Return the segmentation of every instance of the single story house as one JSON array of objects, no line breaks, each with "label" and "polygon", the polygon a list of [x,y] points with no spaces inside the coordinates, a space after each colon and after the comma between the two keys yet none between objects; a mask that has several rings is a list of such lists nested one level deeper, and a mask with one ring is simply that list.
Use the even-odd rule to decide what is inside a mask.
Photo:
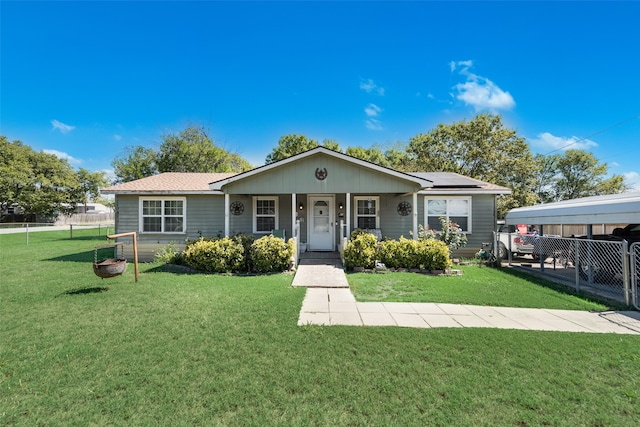
[{"label": "single story house", "polygon": [[437,230],[440,226],[439,217],[445,217],[457,223],[468,236],[468,246],[460,250],[460,256],[471,256],[480,249],[483,242],[491,242],[497,215],[496,202],[499,195],[511,193],[510,189],[453,173],[439,172],[400,172],[321,147],[317,147],[300,154],[242,173],[164,173],[106,188],[101,193],[115,195],[115,227],[117,233],[137,231],[138,235],[139,255],[141,260],[151,260],[155,251],[173,241],[179,248],[187,241],[205,236],[231,236],[239,233],[252,234],[258,237],[272,233],[290,238],[296,237],[299,248],[310,251],[336,251],[354,229],[370,229],[385,237],[393,238],[417,236],[418,223]]}]

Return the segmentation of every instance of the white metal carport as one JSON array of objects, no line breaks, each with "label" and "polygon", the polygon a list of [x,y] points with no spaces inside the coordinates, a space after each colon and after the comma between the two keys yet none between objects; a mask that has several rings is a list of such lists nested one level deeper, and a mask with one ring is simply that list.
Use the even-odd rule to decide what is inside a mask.
[{"label": "white metal carport", "polygon": [[640,192],[629,192],[612,195],[588,197],[513,209],[506,214],[505,222],[510,225],[521,224],[527,224],[543,226],[553,224],[586,224],[591,235],[591,224],[621,224],[640,223]]}]

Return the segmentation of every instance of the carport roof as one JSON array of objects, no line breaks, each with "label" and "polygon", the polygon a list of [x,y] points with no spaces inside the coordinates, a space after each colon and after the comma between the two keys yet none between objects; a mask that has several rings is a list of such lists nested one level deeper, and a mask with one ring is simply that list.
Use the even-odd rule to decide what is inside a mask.
[{"label": "carport roof", "polygon": [[530,224],[534,225],[555,224],[617,224],[640,223],[640,192],[629,192],[612,195],[588,197],[513,209],[508,212],[505,219],[506,224]]}]

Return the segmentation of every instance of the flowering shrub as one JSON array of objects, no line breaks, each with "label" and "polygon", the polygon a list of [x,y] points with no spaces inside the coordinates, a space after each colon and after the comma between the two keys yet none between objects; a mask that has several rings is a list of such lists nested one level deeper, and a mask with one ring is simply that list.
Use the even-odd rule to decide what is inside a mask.
[{"label": "flowering shrub", "polygon": [[296,250],[292,239],[287,244],[283,239],[272,235],[268,235],[256,240],[252,243],[249,251],[252,260],[253,266],[257,272],[263,273],[270,272],[281,272],[288,269],[291,258],[294,254]]},{"label": "flowering shrub", "polygon": [[439,240],[444,242],[448,247],[450,252],[465,246],[468,241],[467,237],[459,226],[454,221],[448,221],[443,217],[439,218],[441,225],[441,231],[436,231],[429,229],[425,229],[423,225],[418,225],[418,240]]},{"label": "flowering shrub", "polygon": [[219,239],[209,240],[202,238],[189,244],[183,253],[183,259],[185,264],[200,271],[221,273],[226,272],[236,272],[241,271],[244,264],[244,250],[241,243],[229,237]]}]

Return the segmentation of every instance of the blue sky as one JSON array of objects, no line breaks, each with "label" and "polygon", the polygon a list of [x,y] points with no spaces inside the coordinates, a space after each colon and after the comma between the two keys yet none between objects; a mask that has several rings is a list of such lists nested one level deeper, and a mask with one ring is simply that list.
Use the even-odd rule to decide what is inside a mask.
[{"label": "blue sky", "polygon": [[527,140],[533,152],[545,154],[566,148],[584,148],[609,165],[609,172],[623,175],[640,191],[640,39],[638,2],[324,2],[21,2],[1,1],[0,6],[0,134],[69,159],[72,165],[92,170],[110,170],[112,160],[133,144],[157,148],[164,132],[178,132],[190,124],[204,125],[217,144],[260,166],[282,135],[299,132],[317,140],[334,139],[344,146],[390,145],[428,131],[441,123],[450,124],[486,112],[502,114],[503,122]]}]

